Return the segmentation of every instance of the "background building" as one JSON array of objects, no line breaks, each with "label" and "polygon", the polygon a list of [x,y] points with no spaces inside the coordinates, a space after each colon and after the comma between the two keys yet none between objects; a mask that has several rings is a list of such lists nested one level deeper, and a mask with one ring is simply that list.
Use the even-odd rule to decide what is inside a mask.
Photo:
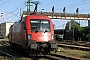
[{"label": "background building", "polygon": [[11,26],[12,24],[13,26],[13,22],[3,22],[5,23],[1,23],[0,26],[0,36],[3,36],[1,37],[6,38],[7,37],[9,33],[9,29]]},{"label": "background building", "polygon": [[88,20],[88,26],[90,26],[90,20]]}]

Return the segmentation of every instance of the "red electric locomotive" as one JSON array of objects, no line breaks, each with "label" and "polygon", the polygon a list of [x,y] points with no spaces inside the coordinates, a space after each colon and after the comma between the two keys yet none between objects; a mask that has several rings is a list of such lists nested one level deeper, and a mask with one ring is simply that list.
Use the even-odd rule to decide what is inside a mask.
[{"label": "red electric locomotive", "polygon": [[50,18],[46,16],[36,15],[31,15],[23,17],[20,21],[19,21],[13,24],[10,29],[9,37],[10,43],[12,46],[17,46],[15,47],[19,46],[17,47],[22,47],[23,49],[31,54],[33,53],[33,55],[36,54],[34,55],[39,54],[43,53],[41,54],[45,53],[43,54],[47,53],[46,54],[52,51],[56,52],[56,50],[57,46],[55,41],[54,38],[54,26]]}]

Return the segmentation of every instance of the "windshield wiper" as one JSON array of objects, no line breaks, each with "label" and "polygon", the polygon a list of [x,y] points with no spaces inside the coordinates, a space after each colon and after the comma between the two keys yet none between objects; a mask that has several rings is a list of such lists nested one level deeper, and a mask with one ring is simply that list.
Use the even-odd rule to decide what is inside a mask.
[{"label": "windshield wiper", "polygon": [[38,30],[38,29],[36,29],[35,31],[37,34]]},{"label": "windshield wiper", "polygon": [[47,32],[49,32],[45,29],[44,33]]},{"label": "windshield wiper", "polygon": [[39,30],[34,31],[37,33],[38,31]]}]

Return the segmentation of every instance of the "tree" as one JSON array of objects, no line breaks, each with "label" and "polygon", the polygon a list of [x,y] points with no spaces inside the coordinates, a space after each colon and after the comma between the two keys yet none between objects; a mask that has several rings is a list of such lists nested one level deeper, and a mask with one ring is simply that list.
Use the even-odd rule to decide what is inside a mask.
[{"label": "tree", "polygon": [[86,40],[90,41],[90,26],[86,27],[84,27],[83,33],[83,37],[85,41]]},{"label": "tree", "polygon": [[65,29],[68,30],[71,28],[72,31],[74,26],[75,29],[76,26],[80,26],[81,25],[77,22],[73,20],[72,20],[70,21],[66,24],[66,25]]},{"label": "tree", "polygon": [[90,34],[87,34],[86,37],[88,38],[88,42],[90,38]]},{"label": "tree", "polygon": [[75,35],[77,36],[75,36],[78,41],[81,41],[83,34],[83,29],[84,31],[83,27],[81,27],[77,25],[75,28]]},{"label": "tree", "polygon": [[65,28],[67,29],[65,30],[70,30],[70,26],[71,28],[71,29],[73,32],[73,38],[75,38],[77,40],[81,40],[81,38],[83,34],[82,35],[83,28],[79,26],[81,25],[77,22],[73,20],[71,20],[71,21],[67,23]]}]

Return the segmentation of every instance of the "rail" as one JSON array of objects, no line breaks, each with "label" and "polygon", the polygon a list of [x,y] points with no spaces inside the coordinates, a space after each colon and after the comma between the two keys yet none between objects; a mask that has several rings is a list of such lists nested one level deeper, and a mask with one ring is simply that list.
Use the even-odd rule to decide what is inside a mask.
[{"label": "rail", "polygon": [[4,52],[0,50],[0,53],[2,53],[10,57],[15,58],[17,58],[15,56],[11,55],[8,53]]}]

